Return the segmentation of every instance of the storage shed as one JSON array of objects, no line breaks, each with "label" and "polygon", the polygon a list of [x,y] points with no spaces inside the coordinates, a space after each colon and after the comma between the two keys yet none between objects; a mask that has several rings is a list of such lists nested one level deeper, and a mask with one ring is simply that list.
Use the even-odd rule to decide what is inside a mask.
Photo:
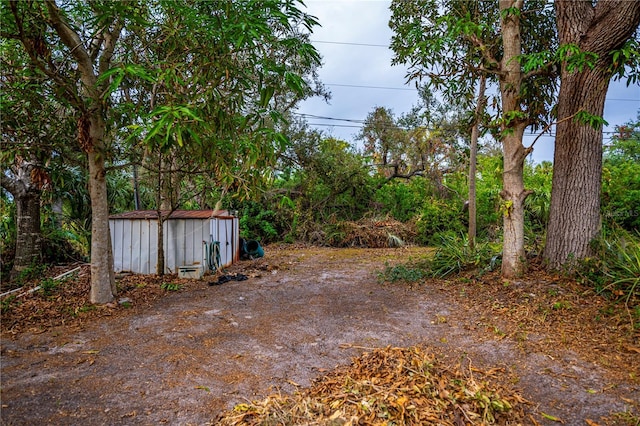
[{"label": "storage shed", "polygon": [[[165,273],[178,273],[181,267],[192,266],[203,272],[230,265],[239,259],[239,219],[223,210],[175,210],[163,224],[163,233],[165,260]],[[129,272],[143,274],[156,274],[158,243],[158,220],[157,211],[151,210],[143,211],[134,211],[113,215],[109,219],[115,272]]]}]

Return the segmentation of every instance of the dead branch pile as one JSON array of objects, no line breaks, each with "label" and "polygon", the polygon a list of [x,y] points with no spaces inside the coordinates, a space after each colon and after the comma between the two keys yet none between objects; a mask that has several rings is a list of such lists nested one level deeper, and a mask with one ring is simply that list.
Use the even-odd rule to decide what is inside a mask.
[{"label": "dead branch pile", "polygon": [[329,238],[328,245],[336,247],[350,247],[379,248],[396,247],[411,244],[415,241],[417,233],[412,223],[404,223],[390,218],[384,219],[367,218],[354,222],[346,221],[338,224],[338,232],[333,234],[333,238]]},{"label": "dead branch pile", "polygon": [[466,358],[454,366],[446,366],[425,349],[420,347],[400,348],[376,349],[353,360],[351,365],[339,368],[314,382],[310,388],[300,390],[293,395],[272,395],[262,401],[236,405],[233,410],[223,414],[218,424],[226,426],[285,425],[418,425],[432,424],[457,426],[462,425],[514,425],[522,423],[524,399],[515,391],[499,383],[498,374],[505,373],[499,369],[484,372],[472,367],[470,361]]}]

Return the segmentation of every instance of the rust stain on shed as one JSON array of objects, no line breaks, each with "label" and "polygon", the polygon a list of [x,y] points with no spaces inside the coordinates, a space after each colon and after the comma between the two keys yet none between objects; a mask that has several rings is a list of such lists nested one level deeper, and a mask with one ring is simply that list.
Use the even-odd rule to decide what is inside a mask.
[{"label": "rust stain on shed", "polygon": [[[226,210],[175,210],[170,215],[168,219],[206,219],[213,218],[230,219],[234,217]],[[119,219],[142,220],[152,220],[157,219],[159,213],[155,210],[137,210],[110,215],[109,219]],[[163,216],[165,216],[170,212],[166,211],[162,211]]]}]

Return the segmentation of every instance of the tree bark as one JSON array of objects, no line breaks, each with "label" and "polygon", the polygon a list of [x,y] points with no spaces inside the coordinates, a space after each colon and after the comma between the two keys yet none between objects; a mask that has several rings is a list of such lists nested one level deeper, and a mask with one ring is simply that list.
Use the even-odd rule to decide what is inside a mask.
[{"label": "tree bark", "polygon": [[480,116],[484,110],[485,100],[486,77],[483,73],[480,77],[478,96],[475,112],[474,123],[472,129],[470,148],[469,179],[469,209],[468,213],[469,217],[468,236],[470,249],[474,251],[477,230],[476,197],[476,181],[477,159],[477,149],[479,133],[479,124]]},{"label": "tree bark", "polygon": [[[592,255],[590,242],[598,236],[601,224],[600,215],[600,200],[602,165],[602,130],[574,120],[564,120],[557,125],[549,225],[545,250],[545,257],[550,268],[572,267],[575,261]],[[593,68],[585,67],[582,72],[570,72],[565,62],[561,69],[561,82],[558,103],[558,120],[571,116],[582,110],[599,118],[603,115],[605,98],[611,77],[612,51],[620,48],[636,31],[640,22],[640,1],[599,1],[594,7],[591,2],[571,1],[555,2],[557,24],[561,45],[573,43],[579,46],[581,50],[597,54],[598,58]]]},{"label": "tree bark", "polygon": [[501,193],[503,216],[503,243],[502,276],[506,278],[514,278],[522,275],[526,268],[526,260],[524,246],[524,200],[530,194],[524,189],[523,170],[526,153],[522,143],[523,135],[527,124],[518,114],[522,112],[519,93],[523,78],[521,67],[517,58],[522,54],[520,31],[520,21],[519,14],[505,11],[513,7],[521,9],[523,4],[523,0],[500,0],[500,9],[502,14],[501,23],[504,56],[501,62],[501,70],[500,87],[502,103],[503,120],[502,135],[504,169],[503,174],[503,189]]},{"label": "tree bark", "polygon": [[16,245],[14,261],[10,275],[11,280],[15,279],[25,270],[41,260],[42,251],[41,249],[42,237],[40,224],[41,220],[41,190],[31,179],[31,173],[34,168],[33,162],[21,161],[16,167],[16,178],[12,178],[3,174],[1,175],[2,187],[13,195],[16,205]]},{"label": "tree bark", "polygon": [[89,188],[91,201],[92,217],[91,256],[91,281],[90,302],[102,304],[111,302],[117,294],[116,290],[113,263],[113,256],[110,239],[109,216],[109,211],[107,194],[106,171],[104,159],[104,140],[105,124],[100,115],[90,118],[90,132],[92,143],[92,150],[88,152],[89,174]]}]

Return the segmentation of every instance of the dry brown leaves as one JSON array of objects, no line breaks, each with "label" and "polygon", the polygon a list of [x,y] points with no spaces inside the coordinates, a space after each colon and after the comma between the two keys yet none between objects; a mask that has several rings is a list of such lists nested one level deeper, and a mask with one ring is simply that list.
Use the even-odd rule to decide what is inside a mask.
[{"label": "dry brown leaves", "polygon": [[[80,271],[58,281],[48,280],[52,288],[46,288],[46,280],[37,280],[24,286],[20,291],[2,298],[2,320],[0,327],[2,337],[14,337],[23,332],[42,332],[57,326],[69,326],[73,328],[79,328],[89,321],[104,317],[116,316],[128,313],[132,309],[147,306],[170,291],[162,288],[162,283],[172,283],[177,285],[180,291],[203,283],[192,280],[178,279],[176,275],[168,275],[163,277],[138,275],[125,276],[117,280],[118,296],[115,302],[104,305],[94,305],[89,302],[90,286],[90,265],[82,265]],[[44,276],[53,277],[67,270],[73,269],[78,265],[73,265],[63,268],[50,268]]]},{"label": "dry brown leaves", "polygon": [[567,350],[579,353],[581,358],[600,364],[621,379],[640,384],[640,328],[634,325],[633,308],[626,307],[622,296],[615,300],[615,295],[605,296],[596,294],[592,288],[562,275],[549,274],[534,264],[524,279],[504,281],[497,272],[487,274],[479,278],[473,274],[448,280],[425,282],[425,288],[437,288],[451,295],[469,311],[477,313],[481,320],[473,327],[496,339],[510,339],[515,341],[527,352],[542,352],[554,357]]},{"label": "dry brown leaves", "polygon": [[217,423],[224,426],[257,425],[416,425],[432,424],[457,426],[469,424],[482,425],[492,424],[513,425],[522,423],[524,399],[515,391],[505,384],[502,370],[481,371],[472,367],[469,359],[465,358],[454,364],[447,364],[426,348],[416,346],[407,348],[388,347],[374,350],[355,358],[349,366],[340,367],[314,382],[310,388],[302,389],[292,395],[272,395],[262,401],[236,405],[234,409],[223,414]]},{"label": "dry brown leaves", "polygon": [[333,246],[344,247],[355,247],[378,248],[395,247],[413,242],[416,236],[415,227],[408,223],[404,223],[391,219],[363,219],[357,222],[341,222],[340,227],[341,235],[338,242],[327,241],[327,243]]}]

